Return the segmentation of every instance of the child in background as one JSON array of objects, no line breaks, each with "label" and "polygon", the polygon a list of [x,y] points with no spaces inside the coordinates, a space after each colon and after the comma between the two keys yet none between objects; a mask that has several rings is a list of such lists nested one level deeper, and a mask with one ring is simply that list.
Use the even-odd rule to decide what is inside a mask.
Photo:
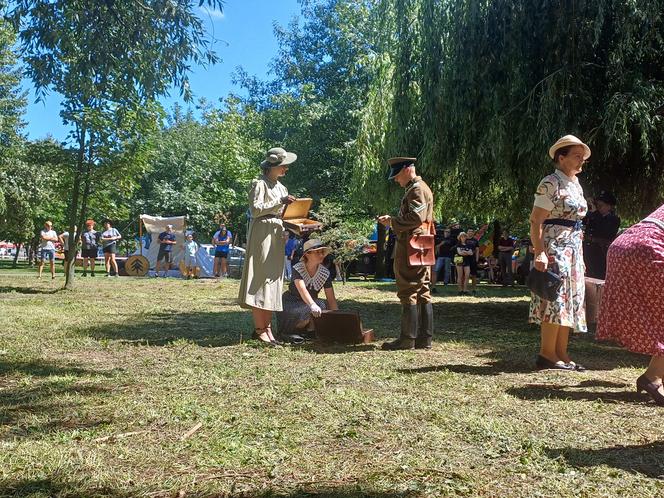
[{"label": "child in background", "polygon": [[193,277],[198,279],[199,269],[196,254],[200,246],[193,240],[193,233],[189,232],[186,236],[186,240],[184,246],[184,261],[185,271],[183,276],[188,279]]}]

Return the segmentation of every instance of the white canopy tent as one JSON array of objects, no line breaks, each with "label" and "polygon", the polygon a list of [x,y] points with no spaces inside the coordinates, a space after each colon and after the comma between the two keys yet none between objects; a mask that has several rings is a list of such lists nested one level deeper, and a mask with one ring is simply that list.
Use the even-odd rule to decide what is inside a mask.
[{"label": "white canopy tent", "polygon": [[[142,224],[140,228],[142,248],[135,254],[141,254],[148,259],[152,271],[155,267],[159,250],[159,235],[163,232],[167,230],[167,225],[173,225],[173,230],[176,237],[176,243],[173,248],[173,259],[169,276],[180,276],[179,265],[180,261],[184,258],[184,246],[186,230],[186,220],[184,216],[168,217],[156,217],[143,214],[139,217]],[[197,262],[200,269],[200,275],[204,277],[210,277],[213,273],[214,260],[203,247],[199,247],[197,254]],[[144,226],[151,239],[147,244],[143,235],[142,228]],[[150,274],[154,274],[151,270]]]}]

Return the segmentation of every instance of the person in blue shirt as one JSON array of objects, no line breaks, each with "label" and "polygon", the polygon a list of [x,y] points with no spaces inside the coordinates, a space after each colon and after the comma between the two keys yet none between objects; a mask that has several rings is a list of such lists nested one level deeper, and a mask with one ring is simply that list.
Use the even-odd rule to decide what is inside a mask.
[{"label": "person in blue shirt", "polygon": [[228,256],[232,239],[232,235],[231,231],[227,229],[225,225],[222,222],[218,231],[214,233],[212,243],[215,248],[213,273],[215,277],[228,277]]},{"label": "person in blue shirt", "polygon": [[285,279],[290,281],[292,273],[292,262],[295,251],[298,246],[298,242],[293,233],[289,232],[288,239],[285,246]]},{"label": "person in blue shirt", "polygon": [[165,267],[163,276],[166,277],[167,273],[171,266],[172,261],[173,247],[176,243],[176,237],[174,233],[173,226],[172,224],[167,225],[167,230],[161,233],[158,238],[160,243],[155,270],[155,277],[158,277],[159,269]]}]

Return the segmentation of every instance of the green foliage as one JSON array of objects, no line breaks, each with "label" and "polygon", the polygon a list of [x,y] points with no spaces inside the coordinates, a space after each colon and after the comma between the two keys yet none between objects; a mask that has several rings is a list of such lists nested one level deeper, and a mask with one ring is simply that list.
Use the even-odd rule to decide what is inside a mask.
[{"label": "green foliage", "polygon": [[664,1],[656,0],[641,2],[567,0],[563,2],[523,0],[518,1],[460,0],[385,0],[380,6],[381,16],[397,25],[385,35],[374,67],[377,74],[386,74],[385,61],[392,65],[390,82],[373,78],[370,95],[381,95],[368,103],[357,144],[360,151],[354,162],[355,176],[370,185],[384,170],[383,161],[394,152],[418,154],[420,172],[431,185],[442,213],[464,209],[471,215],[517,218],[526,216],[537,181],[552,168],[546,153],[550,144],[565,133],[574,133],[589,142],[594,154],[581,181],[589,195],[606,188],[617,191],[621,214],[637,217],[649,211],[664,199],[664,122],[661,109],[664,98],[664,70],[661,62],[664,51]]},{"label": "green foliage", "polygon": [[[156,101],[174,86],[189,100],[191,96],[187,74],[191,63],[214,63],[217,59],[209,47],[201,21],[194,12],[192,2],[181,0],[117,0],[105,2],[94,0],[16,0],[8,16],[18,31],[27,72],[40,96],[51,90],[63,95],[61,115],[64,124],[72,126],[70,137],[76,148],[76,158],[70,188],[68,222],[70,233],[77,226],[79,239],[88,209],[88,199],[96,186],[112,186],[118,196],[130,194],[137,175],[143,172],[150,152],[148,147],[150,135],[156,132],[162,112]],[[222,0],[201,0],[198,5],[221,9]],[[73,267],[68,274],[66,287],[72,287],[74,274]]]},{"label": "green foliage", "polygon": [[0,217],[7,213],[11,203],[7,197],[8,177],[12,169],[18,166],[19,157],[23,143],[21,132],[23,127],[22,117],[25,111],[26,100],[25,95],[20,88],[20,73],[16,66],[16,56],[12,49],[15,42],[15,34],[9,25],[0,17]]},{"label": "green foliage", "polygon": [[151,169],[141,178],[140,187],[132,201],[132,219],[137,219],[141,213],[164,216],[187,215],[188,226],[201,233],[212,234],[221,220],[228,223],[234,233],[243,232],[249,182],[259,174],[258,165],[266,148],[265,144],[256,137],[260,128],[259,116],[253,110],[243,110],[236,99],[228,99],[222,108],[207,108],[201,121],[195,120],[191,113],[183,114],[180,108],[176,107],[170,125],[163,129],[153,142],[154,152]]},{"label": "green foliage", "polygon": [[347,204],[332,201],[323,199],[320,204],[320,208],[311,214],[324,225],[320,234],[312,235],[320,237],[324,244],[331,248],[335,257],[335,261],[346,267],[358,257],[363,246],[368,244],[368,236],[373,231],[376,221],[365,212],[350,212]]}]

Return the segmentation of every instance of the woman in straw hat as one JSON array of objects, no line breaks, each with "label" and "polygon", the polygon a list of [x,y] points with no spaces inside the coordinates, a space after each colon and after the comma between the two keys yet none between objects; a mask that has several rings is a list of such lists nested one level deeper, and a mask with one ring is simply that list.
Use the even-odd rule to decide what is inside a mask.
[{"label": "woman in straw hat", "polygon": [[267,152],[265,160],[261,163],[262,173],[261,177],[253,181],[248,195],[251,220],[248,231],[248,239],[239,294],[239,303],[241,307],[251,309],[255,327],[253,338],[267,345],[278,345],[272,333],[271,327],[272,311],[282,311],[282,299],[285,243],[283,235],[284,231],[281,214],[285,205],[292,203],[295,199],[277,179],[286,175],[290,164],[296,160],[297,156],[280,148],[272,148]]},{"label": "woman in straw hat", "polygon": [[550,268],[563,279],[556,300],[548,301],[533,294],[531,299],[529,321],[541,325],[541,346],[536,365],[539,369],[584,370],[582,366],[572,361],[567,352],[570,331],[587,332],[585,313],[585,288],[581,222],[588,209],[581,185],[576,177],[591,154],[590,148],[574,135],[567,135],[558,140],[548,152],[555,165],[556,171],[542,179],[537,188],[534,204],[530,218],[530,232],[535,254],[534,267],[541,272]]},{"label": "woman in straw hat", "polygon": [[[304,250],[301,260],[292,267],[292,279],[288,289],[283,296],[283,311],[277,313],[278,327],[279,334],[281,339],[293,343],[301,343],[306,335],[310,334],[313,330],[313,317],[320,316],[324,309],[336,310],[338,307],[332,283],[332,272],[322,263],[331,250],[318,239],[310,239],[304,245]],[[326,301],[318,298],[320,290],[324,290]]]}]

